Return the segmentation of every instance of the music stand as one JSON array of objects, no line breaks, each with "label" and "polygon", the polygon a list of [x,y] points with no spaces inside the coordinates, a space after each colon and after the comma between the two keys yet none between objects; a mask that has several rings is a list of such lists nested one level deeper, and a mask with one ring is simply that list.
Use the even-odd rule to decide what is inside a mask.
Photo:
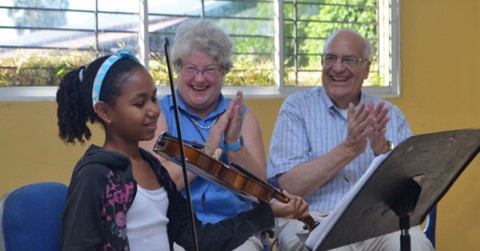
[{"label": "music stand", "polygon": [[430,210],[446,193],[463,171],[475,157],[480,150],[480,129],[465,129],[412,136],[396,147],[390,154],[377,157],[372,164],[367,172],[329,215],[310,233],[305,245],[315,251],[331,249],[382,235],[396,231],[401,230],[400,242],[402,250],[410,250],[410,241],[408,233],[409,227],[421,224]]}]

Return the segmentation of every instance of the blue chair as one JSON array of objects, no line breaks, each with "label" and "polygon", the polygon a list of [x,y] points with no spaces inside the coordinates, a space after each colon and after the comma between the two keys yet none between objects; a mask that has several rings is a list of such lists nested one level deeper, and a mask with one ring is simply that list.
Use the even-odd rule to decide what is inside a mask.
[{"label": "blue chair", "polygon": [[0,201],[0,250],[11,251],[61,251],[61,217],[66,203],[67,187],[65,184],[54,182],[41,182],[23,186],[12,191],[4,195]]},{"label": "blue chair", "polygon": [[437,213],[436,206],[434,206],[430,211],[427,216],[427,218],[426,225],[424,229],[424,232],[427,237],[431,242],[433,247],[435,248],[435,239],[436,221],[436,217]]}]

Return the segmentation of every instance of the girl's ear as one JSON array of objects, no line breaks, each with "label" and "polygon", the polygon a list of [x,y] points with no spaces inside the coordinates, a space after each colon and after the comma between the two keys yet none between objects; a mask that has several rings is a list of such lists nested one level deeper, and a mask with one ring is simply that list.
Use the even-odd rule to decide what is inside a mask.
[{"label": "girl's ear", "polygon": [[111,117],[110,109],[109,105],[102,101],[98,101],[94,106],[95,113],[99,116],[101,120],[103,120],[106,124],[110,124],[112,120]]}]

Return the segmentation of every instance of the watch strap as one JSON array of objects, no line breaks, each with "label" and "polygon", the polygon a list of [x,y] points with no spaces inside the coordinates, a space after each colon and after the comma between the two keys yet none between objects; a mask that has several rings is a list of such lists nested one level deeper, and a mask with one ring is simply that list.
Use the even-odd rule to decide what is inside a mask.
[{"label": "watch strap", "polygon": [[241,135],[238,140],[231,144],[227,144],[226,141],[224,144],[225,150],[230,151],[234,151],[240,149],[243,145],[243,138]]}]

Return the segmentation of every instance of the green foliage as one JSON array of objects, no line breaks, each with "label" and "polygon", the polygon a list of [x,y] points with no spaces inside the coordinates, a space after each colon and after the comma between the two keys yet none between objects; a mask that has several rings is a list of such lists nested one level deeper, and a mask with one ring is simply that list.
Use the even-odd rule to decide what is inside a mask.
[{"label": "green foliage", "polygon": [[[89,52],[74,51],[67,53],[52,53],[46,54],[24,53],[20,53],[16,56],[4,59],[0,59],[0,87],[21,86],[58,86],[62,77],[66,72],[84,65],[88,65],[91,61],[95,59],[95,53]],[[254,59],[251,57],[239,57],[235,61],[235,68],[226,76],[225,85],[246,86],[259,85],[266,86],[273,85],[273,65],[270,61]],[[164,56],[157,53],[151,53],[149,65],[149,69],[156,85],[164,86],[169,84],[169,78]],[[250,67],[254,64],[255,68]],[[173,68],[171,73],[174,75]]]},{"label": "green foliage", "polygon": [[374,72],[370,72],[369,77],[364,84],[364,86],[373,86],[378,87],[383,85],[384,83],[384,77],[380,75],[381,74],[377,71],[372,71]]},{"label": "green foliage", "polygon": [[51,53],[45,54],[26,52],[17,54],[16,56],[8,58],[0,59],[0,86],[54,86],[58,85],[64,73],[68,72],[70,70],[89,63],[95,57],[89,52],[72,51],[74,52],[62,53]]},{"label": "green foliage", "polygon": [[[322,53],[325,39],[336,30],[346,28],[354,30],[364,37],[370,40],[375,52],[376,48],[377,42],[376,38],[377,34],[376,25],[376,0],[354,0],[344,1],[340,4],[352,4],[350,5],[337,5],[343,1],[333,0],[324,0],[325,4],[320,9],[317,15],[310,16],[311,19],[318,21],[319,22],[309,22],[303,31],[310,37],[314,37],[323,38],[319,40],[308,39],[303,45],[305,51],[312,54],[315,53]],[[358,6],[352,7],[353,4]],[[304,15],[302,19],[307,17]]]},{"label": "green foliage", "polygon": [[226,75],[225,81],[225,85],[230,86],[270,86],[274,85],[273,75],[274,71],[274,67],[272,62],[268,60],[255,59],[252,57],[245,56],[241,56],[236,58],[234,65],[234,69]]},{"label": "green foliage", "polygon": [[[62,76],[68,71],[89,63],[95,58],[94,53],[88,52],[70,52],[72,53],[54,54],[40,54],[24,53],[12,58],[4,59],[0,59],[0,87],[15,86],[58,86]],[[234,61],[234,69],[226,75],[225,81],[225,85],[230,86],[274,86],[274,80],[273,82],[274,67],[273,63],[269,60],[246,56],[237,56]],[[150,56],[149,69],[156,85],[163,86],[168,85],[169,81],[168,73],[164,57],[157,53],[152,53]],[[303,69],[298,75],[298,86],[313,86],[318,85],[321,81],[321,71],[310,71]],[[383,78],[377,71],[372,71],[365,85],[377,86],[381,86],[383,82]],[[287,67],[285,70],[285,84],[291,86],[297,84],[295,80],[296,76],[293,67]]]},{"label": "green foliage", "polygon": [[[150,55],[149,70],[156,85],[168,85],[170,81],[169,78],[167,66],[165,57],[161,55],[157,52],[153,53],[153,51]],[[174,76],[174,71],[172,67],[171,72],[173,78]]]},{"label": "green foliage", "polygon": [[[265,60],[260,60],[245,56],[239,56],[234,61],[234,68],[226,75],[224,84],[227,86],[273,86],[273,73],[274,71],[272,62]],[[149,69],[156,85],[164,86],[169,84],[169,77],[165,58],[157,53],[152,53],[150,57],[152,59],[149,63]],[[172,77],[176,78],[173,69],[172,70]],[[252,66],[256,66],[253,69]]]},{"label": "green foliage", "polygon": [[[284,24],[285,78],[285,85],[313,86],[321,83],[321,64],[320,55],[323,51],[324,41],[330,34],[339,29],[346,28],[354,30],[371,41],[374,53],[377,46],[377,25],[376,21],[377,13],[376,0],[310,0],[312,1],[296,3],[295,7],[293,2],[284,2],[284,14],[285,20]],[[235,61],[235,68],[240,69],[227,75],[227,83],[238,85],[249,84],[272,85],[273,73],[267,74],[259,70],[263,65],[270,64],[266,69],[273,69],[272,59],[263,57],[274,50],[272,40],[259,37],[234,37],[234,50],[239,54],[250,54],[250,57],[263,58],[255,60],[247,57],[239,58]],[[273,30],[271,26],[259,24],[262,21],[252,20],[232,22],[225,21],[219,23],[224,27],[233,34],[267,34]],[[255,10],[259,16],[271,15],[271,5],[257,3]],[[382,78],[379,73],[372,74],[365,85],[381,85]],[[298,21],[296,31],[291,20],[296,19],[301,20],[314,20],[309,22]],[[374,68],[376,59],[374,55],[372,69]],[[297,67],[300,71],[295,73]],[[256,77],[259,79],[247,79]],[[294,51],[295,46],[299,49]]]},{"label": "green foliage", "polygon": [[[237,19],[233,20],[227,19],[221,19],[218,21],[218,25],[223,28],[231,35],[231,39],[233,40],[234,50],[237,54],[261,54],[270,53],[273,49],[273,40],[269,37],[265,37],[265,33],[271,35],[271,32],[273,25],[271,21],[250,18],[248,19]],[[231,5],[233,6],[231,12],[232,13],[239,17],[250,17],[271,18],[273,14],[272,7],[270,3],[242,1],[236,1]],[[252,36],[241,36],[243,35],[254,35]]]}]

